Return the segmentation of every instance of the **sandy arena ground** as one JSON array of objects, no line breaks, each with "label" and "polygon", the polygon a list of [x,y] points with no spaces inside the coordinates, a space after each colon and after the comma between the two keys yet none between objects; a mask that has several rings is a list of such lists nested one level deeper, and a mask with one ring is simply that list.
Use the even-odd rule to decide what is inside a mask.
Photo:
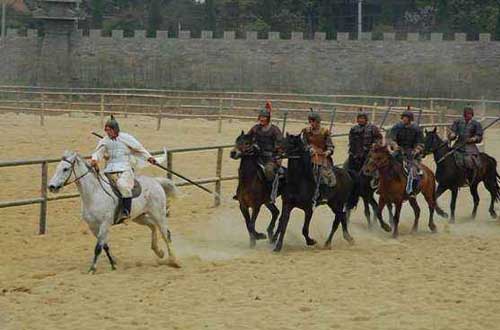
[{"label": "sandy arena ground", "polygon": [[[331,251],[320,247],[306,248],[301,234],[302,212],[295,211],[287,236],[283,254],[273,254],[268,243],[261,240],[255,250],[249,249],[245,226],[236,204],[231,198],[236,183],[228,182],[223,185],[223,206],[214,209],[212,197],[194,188],[183,188],[184,196],[172,202],[170,226],[182,269],[171,268],[158,261],[151,250],[149,229],[135,225],[113,227],[110,240],[111,247],[119,263],[117,271],[112,272],[105,257],[101,258],[96,276],[87,275],[95,242],[79,215],[79,199],[49,203],[49,234],[37,236],[39,206],[27,206],[0,210],[0,329],[183,329],[500,329],[500,223],[489,218],[487,211],[489,198],[482,187],[480,211],[476,222],[469,219],[471,198],[467,190],[460,192],[457,225],[447,225],[445,219],[437,218],[439,233],[431,234],[427,228],[427,213],[424,206],[419,234],[409,235],[413,218],[406,205],[402,222],[400,239],[394,240],[380,229],[368,230],[360,207],[354,215],[351,230],[357,244],[350,246],[337,234]],[[70,118],[63,116],[46,118],[46,127],[39,127],[39,117],[31,115],[1,114],[0,119],[0,159],[18,159],[60,156],[66,148],[88,154],[97,141],[88,133],[100,127],[99,118],[82,116]],[[133,133],[150,149],[232,143],[239,130],[250,127],[248,122],[224,122],[224,133],[218,136],[215,122],[198,119],[164,121],[162,129],[157,132],[155,119],[130,117],[120,121],[123,130]],[[40,183],[40,166],[0,169],[0,201],[37,197]],[[215,151],[175,155],[173,168],[193,178],[209,177],[215,174]],[[321,207],[313,217],[312,236],[323,243],[331,224],[331,214]],[[500,129],[487,132],[487,152],[500,159]],[[223,174],[236,174],[237,164],[225,153]],[[337,139],[336,162],[345,160],[346,139]],[[263,211],[258,221],[260,231],[268,225],[269,212]],[[440,199],[440,204],[448,211],[449,194]],[[155,168],[143,172],[165,175]],[[289,129],[296,132],[301,125],[292,125]]]}]

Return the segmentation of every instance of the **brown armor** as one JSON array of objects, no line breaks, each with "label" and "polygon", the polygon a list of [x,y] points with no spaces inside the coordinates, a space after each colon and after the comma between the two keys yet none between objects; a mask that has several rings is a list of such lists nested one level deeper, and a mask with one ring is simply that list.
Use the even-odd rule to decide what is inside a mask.
[{"label": "brown armor", "polygon": [[327,157],[325,153],[330,150],[333,155],[334,148],[330,133],[328,129],[324,128],[320,128],[319,131],[315,132],[309,127],[302,130],[305,143],[310,146],[315,152],[314,156],[312,158],[312,162],[318,165],[328,166],[332,164],[331,158]]}]

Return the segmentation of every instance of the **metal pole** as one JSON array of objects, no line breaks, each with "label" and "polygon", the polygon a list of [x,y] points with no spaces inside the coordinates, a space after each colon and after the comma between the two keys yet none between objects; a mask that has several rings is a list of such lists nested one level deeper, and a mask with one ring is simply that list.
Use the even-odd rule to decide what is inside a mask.
[{"label": "metal pole", "polygon": [[[167,168],[170,170],[174,169],[173,168],[173,153],[169,151],[168,153],[167,151]],[[172,180],[172,176],[173,177],[171,172],[167,172],[167,178],[171,180]]]},{"label": "metal pole", "polygon": [[101,126],[105,125],[104,124],[104,113],[105,107],[104,98],[104,94],[101,94],[100,105],[100,116]]},{"label": "metal pole", "polygon": [[362,26],[362,0],[358,0],[358,40],[361,40]]},{"label": "metal pole", "polygon": [[218,133],[220,134],[222,131],[222,116],[223,106],[223,102],[222,98],[220,99],[219,100],[219,111],[218,116],[219,114],[218,123]]},{"label": "metal pole", "polygon": [[40,125],[43,126],[44,126],[44,118],[45,100],[45,96],[42,92],[41,97],[41,101],[40,105],[41,109],[40,114]]}]

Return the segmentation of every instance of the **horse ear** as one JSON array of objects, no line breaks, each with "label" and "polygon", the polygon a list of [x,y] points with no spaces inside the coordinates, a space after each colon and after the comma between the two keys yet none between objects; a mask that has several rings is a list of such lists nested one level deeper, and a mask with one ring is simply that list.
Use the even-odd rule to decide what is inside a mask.
[{"label": "horse ear", "polygon": [[240,136],[243,136],[244,134],[244,130],[242,130]]},{"label": "horse ear", "polygon": [[432,132],[435,133],[437,132],[437,126],[435,126]]},{"label": "horse ear", "polygon": [[428,134],[430,132],[425,128],[424,130],[425,134]]},{"label": "horse ear", "polygon": [[290,135],[287,131],[286,133],[286,137],[287,139]]}]

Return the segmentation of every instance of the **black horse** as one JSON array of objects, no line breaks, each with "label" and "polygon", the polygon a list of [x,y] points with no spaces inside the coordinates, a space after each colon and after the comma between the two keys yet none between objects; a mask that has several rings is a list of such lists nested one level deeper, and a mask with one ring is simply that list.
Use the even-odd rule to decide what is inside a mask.
[{"label": "black horse", "polygon": [[[390,229],[379,215],[380,215],[378,205],[374,197],[374,194],[376,189],[372,187],[372,182],[373,176],[369,176],[363,173],[362,168],[365,163],[366,159],[350,157],[344,164],[344,169],[348,170],[353,179],[355,180],[356,188],[364,204],[364,212],[369,228],[372,228],[370,205],[373,210],[373,220],[377,219],[384,230],[390,231]],[[391,223],[393,222],[392,204],[389,204],[388,207]],[[350,210],[347,214],[348,221],[350,217]]]},{"label": "black horse", "polygon": [[[451,211],[450,223],[454,223],[455,219],[455,213],[456,201],[459,189],[464,186],[469,185],[474,202],[472,217],[476,217],[478,205],[480,200],[478,192],[478,185],[482,182],[491,195],[491,201],[489,209],[490,214],[493,218],[497,217],[494,207],[495,202],[500,202],[500,176],[497,171],[497,161],[492,157],[484,153],[480,153],[480,168],[473,182],[468,183],[465,172],[456,164],[454,155],[450,155],[437,165],[436,174],[436,179],[438,183],[436,194],[437,198],[447,190],[451,190],[451,201],[450,205]],[[453,149],[449,147],[447,142],[442,140],[437,133],[437,127],[432,130],[425,132],[425,154],[433,153],[436,162]]]},{"label": "black horse", "polygon": [[[274,251],[280,251],[283,245],[283,241],[291,212],[295,207],[303,210],[305,214],[305,218],[302,233],[305,238],[307,245],[315,245],[316,241],[309,237],[309,227],[314,208],[313,203],[316,188],[311,157],[304,144],[300,135],[287,135],[284,143],[285,155],[288,159],[288,169],[286,177],[286,184],[282,196],[283,204],[278,229],[272,239],[276,242]],[[355,188],[354,181],[346,170],[337,167],[333,168],[337,179],[336,187],[329,189],[326,193],[326,203],[335,214],[335,218],[333,222],[331,231],[325,245],[330,247],[333,236],[339,225],[342,224],[343,236],[347,241],[352,243],[353,239],[348,231],[346,216],[346,210],[353,209],[356,205],[359,197]]]},{"label": "black horse", "polygon": [[[236,198],[239,202],[241,212],[244,217],[250,238],[250,246],[254,247],[257,240],[266,239],[266,235],[256,231],[255,224],[262,205],[266,206],[272,214],[272,218],[267,230],[269,239],[272,238],[276,221],[280,213],[277,207],[271,202],[271,185],[265,179],[264,174],[259,162],[260,155],[259,150],[252,137],[246,134],[242,131],[241,135],[237,137],[235,145],[229,156],[233,159],[241,159],[238,173],[239,178]],[[279,185],[278,194],[280,194],[285,180],[281,180]],[[250,207],[252,211],[251,217],[249,211]]]}]

